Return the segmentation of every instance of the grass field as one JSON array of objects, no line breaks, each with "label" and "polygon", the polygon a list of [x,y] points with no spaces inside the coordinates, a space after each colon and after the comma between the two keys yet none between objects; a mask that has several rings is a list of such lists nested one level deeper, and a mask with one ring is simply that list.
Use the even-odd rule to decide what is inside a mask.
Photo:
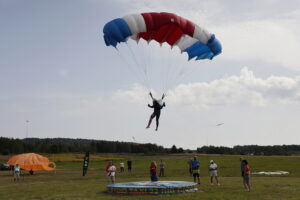
[{"label": "grass field", "polygon": [[[300,200],[300,157],[296,156],[272,156],[268,157],[258,156],[254,156],[244,157],[248,160],[251,171],[265,171],[282,170],[291,172],[287,175],[252,175],[250,180],[253,187],[251,192],[244,191],[240,175],[239,156],[213,156],[199,155],[198,157],[201,162],[201,184],[198,192],[194,193],[170,195],[148,196],[124,196],[107,194],[106,191],[107,180],[105,176],[104,169],[109,159],[114,159],[114,163],[118,167],[122,159],[125,162],[129,158],[133,160],[133,168],[132,173],[117,174],[116,182],[142,181],[149,180],[149,173],[148,169],[151,161],[154,160],[158,162],[162,158],[166,163],[166,176],[159,180],[176,180],[193,181],[188,173],[187,160],[194,155],[171,155],[151,156],[120,154],[104,154],[92,156],[87,177],[81,177],[82,169],[82,163],[80,158],[84,155],[72,154],[59,154],[57,155],[46,155],[51,161],[55,161],[57,165],[57,170],[49,172],[36,172],[34,176],[29,176],[25,171],[22,180],[18,182],[13,182],[11,172],[7,171],[0,171],[0,200],[13,199],[13,200],[22,199],[55,199],[63,200],[94,199],[112,200],[133,199],[160,199],[177,200],[208,199],[214,200],[221,199],[236,200],[247,199],[263,200],[272,199],[291,199]],[[211,158],[218,164],[221,186],[214,185],[210,185],[207,168],[208,162]],[[7,161],[7,157],[1,156],[0,162]]]}]

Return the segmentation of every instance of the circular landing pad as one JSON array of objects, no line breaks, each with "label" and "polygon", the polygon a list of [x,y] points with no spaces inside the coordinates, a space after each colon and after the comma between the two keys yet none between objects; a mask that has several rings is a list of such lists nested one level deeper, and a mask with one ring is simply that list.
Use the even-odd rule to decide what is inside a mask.
[{"label": "circular landing pad", "polygon": [[154,182],[146,181],[142,181],[140,182],[127,182],[121,183],[111,184],[107,186],[109,194],[110,193],[116,194],[135,195],[152,195],[169,194],[173,194],[189,192],[195,192],[198,190],[197,187],[197,183],[184,181],[158,181]]}]

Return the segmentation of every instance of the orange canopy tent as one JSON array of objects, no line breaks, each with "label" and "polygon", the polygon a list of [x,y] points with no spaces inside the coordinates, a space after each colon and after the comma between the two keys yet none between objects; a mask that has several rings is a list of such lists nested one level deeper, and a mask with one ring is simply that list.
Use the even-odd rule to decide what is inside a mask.
[{"label": "orange canopy tent", "polygon": [[38,154],[32,153],[24,153],[26,154],[22,154],[16,155],[10,158],[7,164],[15,166],[16,164],[20,164],[19,165],[22,169],[35,171],[40,170],[45,170],[50,171],[56,169],[56,166],[54,162],[50,162],[49,159]]}]

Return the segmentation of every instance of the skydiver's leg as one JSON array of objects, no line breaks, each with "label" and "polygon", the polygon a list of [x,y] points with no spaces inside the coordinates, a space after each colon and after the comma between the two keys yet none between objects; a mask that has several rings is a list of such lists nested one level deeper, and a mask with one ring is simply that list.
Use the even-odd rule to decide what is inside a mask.
[{"label": "skydiver's leg", "polygon": [[152,113],[149,120],[148,124],[146,128],[150,128],[151,123],[153,118],[155,117],[155,113]]},{"label": "skydiver's leg", "polygon": [[156,129],[155,129],[157,132],[159,124],[160,113],[156,113]]}]

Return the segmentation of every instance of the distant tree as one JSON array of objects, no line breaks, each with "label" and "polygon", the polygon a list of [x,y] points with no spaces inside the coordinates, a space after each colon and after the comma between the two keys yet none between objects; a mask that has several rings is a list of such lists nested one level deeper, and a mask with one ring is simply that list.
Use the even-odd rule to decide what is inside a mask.
[{"label": "distant tree", "polygon": [[57,144],[52,144],[50,147],[50,153],[55,153],[53,154],[58,153],[59,153],[59,149]]},{"label": "distant tree", "polygon": [[171,153],[177,153],[178,151],[175,145],[173,145],[171,149]]},{"label": "distant tree", "polygon": [[177,152],[180,153],[184,153],[184,152],[183,148],[179,148]]}]

